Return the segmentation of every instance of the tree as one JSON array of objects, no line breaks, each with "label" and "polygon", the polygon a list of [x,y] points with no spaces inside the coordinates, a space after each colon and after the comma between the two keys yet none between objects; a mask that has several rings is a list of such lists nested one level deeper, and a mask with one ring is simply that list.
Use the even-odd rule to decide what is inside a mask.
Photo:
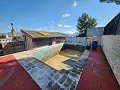
[{"label": "tree", "polygon": [[100,0],[100,2],[104,2],[111,3],[117,3],[115,4],[120,5],[120,0]]},{"label": "tree", "polygon": [[0,35],[0,39],[2,39],[6,38],[6,35]]},{"label": "tree", "polygon": [[87,33],[87,29],[90,28],[92,28],[96,26],[97,24],[97,23],[96,19],[88,16],[88,14],[84,13],[83,13],[81,17],[78,18],[77,26],[76,26],[78,31],[80,32],[75,36],[80,37],[85,37]]}]

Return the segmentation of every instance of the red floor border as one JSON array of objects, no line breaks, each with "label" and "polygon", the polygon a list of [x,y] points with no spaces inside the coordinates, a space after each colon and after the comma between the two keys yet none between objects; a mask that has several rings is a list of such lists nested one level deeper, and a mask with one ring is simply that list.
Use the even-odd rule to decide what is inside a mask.
[{"label": "red floor border", "polygon": [[2,57],[0,57],[0,90],[40,90],[40,88],[37,84],[30,76],[25,70],[13,56],[9,55],[8,56]]}]

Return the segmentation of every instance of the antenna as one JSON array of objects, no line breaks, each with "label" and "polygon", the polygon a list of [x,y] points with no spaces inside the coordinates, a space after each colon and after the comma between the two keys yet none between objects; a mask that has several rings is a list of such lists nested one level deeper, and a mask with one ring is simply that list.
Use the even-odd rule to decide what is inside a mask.
[{"label": "antenna", "polygon": [[11,26],[13,26],[13,23],[11,23]]}]

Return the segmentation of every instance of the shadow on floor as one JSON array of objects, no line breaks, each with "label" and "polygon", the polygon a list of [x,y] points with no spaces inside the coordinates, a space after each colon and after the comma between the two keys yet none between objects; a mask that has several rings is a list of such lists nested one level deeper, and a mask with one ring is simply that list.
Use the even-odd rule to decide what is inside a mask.
[{"label": "shadow on floor", "polygon": [[74,66],[77,61],[70,59],[67,60],[62,62],[63,63],[68,65],[72,67]]}]

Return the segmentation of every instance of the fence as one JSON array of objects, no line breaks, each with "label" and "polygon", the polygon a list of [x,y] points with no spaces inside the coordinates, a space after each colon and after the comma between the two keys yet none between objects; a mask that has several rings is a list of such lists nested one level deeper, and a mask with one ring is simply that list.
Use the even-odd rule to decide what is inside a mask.
[{"label": "fence", "polygon": [[5,55],[3,54],[8,54],[16,52],[23,51],[25,50],[25,41],[20,41],[16,42],[8,42],[4,43],[6,42],[2,43],[2,54]]},{"label": "fence", "polygon": [[82,45],[86,45],[86,37],[66,37],[65,39],[65,43],[78,44]]}]

